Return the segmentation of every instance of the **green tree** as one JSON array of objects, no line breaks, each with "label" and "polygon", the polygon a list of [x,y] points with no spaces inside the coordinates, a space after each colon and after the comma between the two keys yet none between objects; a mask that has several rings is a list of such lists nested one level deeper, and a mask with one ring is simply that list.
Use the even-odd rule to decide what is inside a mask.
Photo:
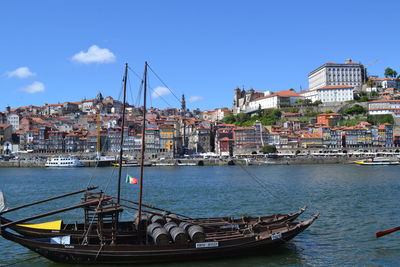
[{"label": "green tree", "polygon": [[236,116],[232,114],[230,115],[229,115],[223,118],[222,120],[224,123],[231,124],[235,124],[236,122]]},{"label": "green tree", "polygon": [[393,124],[394,124],[394,120],[392,115],[390,114],[385,114],[381,115],[368,115],[367,117],[367,121],[372,124],[377,125],[386,123]]},{"label": "green tree", "polygon": [[250,119],[250,115],[246,113],[239,113],[237,116],[237,120],[236,118],[237,123],[241,124],[249,120]]},{"label": "green tree", "polygon": [[259,104],[257,114],[259,118],[261,118],[263,113],[262,111],[261,104]]},{"label": "green tree", "polygon": [[358,104],[357,104],[353,106],[345,109],[343,112],[344,115],[353,115],[362,114],[366,113],[366,109],[360,105]]},{"label": "green tree", "polygon": [[314,104],[318,105],[322,104],[322,101],[321,100],[317,100],[313,102],[315,103]]},{"label": "green tree", "polygon": [[397,75],[397,71],[394,70],[388,67],[388,68],[385,69],[384,76],[388,78],[388,77],[391,78],[395,78]]},{"label": "green tree", "polygon": [[364,95],[360,97],[359,101],[362,102],[368,102],[370,100],[368,96],[366,95]]},{"label": "green tree", "polygon": [[305,102],[303,103],[307,105],[312,103],[313,102],[309,99],[305,99],[304,101]]},{"label": "green tree", "polygon": [[275,153],[277,152],[277,148],[273,145],[265,145],[262,149],[262,151],[264,154]]},{"label": "green tree", "polygon": [[376,91],[372,91],[370,94],[370,97],[378,97],[379,95],[380,94]]}]

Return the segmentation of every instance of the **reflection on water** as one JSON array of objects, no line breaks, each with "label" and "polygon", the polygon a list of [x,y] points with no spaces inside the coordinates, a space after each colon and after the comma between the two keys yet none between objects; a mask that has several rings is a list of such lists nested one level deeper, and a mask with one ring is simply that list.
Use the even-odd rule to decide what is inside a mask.
[{"label": "reflection on water", "polygon": [[[387,229],[398,225],[400,210],[398,203],[398,194],[400,187],[400,181],[398,174],[400,166],[309,165],[287,165],[283,166],[250,166],[245,169],[258,178],[258,182],[239,167],[179,167],[145,168],[144,195],[144,202],[193,217],[222,216],[260,215],[292,212],[305,205],[309,205],[309,211],[299,219],[305,219],[316,210],[321,212],[319,219],[307,230],[286,245],[272,251],[266,251],[260,256],[250,256],[237,259],[228,259],[199,262],[190,262],[165,264],[161,266],[315,266],[344,265],[393,266],[400,262],[400,252],[397,248],[399,232],[377,239],[373,236],[376,231]],[[87,186],[89,179],[93,177],[91,184],[98,184],[110,194],[115,194],[117,180],[114,176],[110,181],[113,168],[79,168],[73,169],[0,169],[0,185],[11,207],[81,189]],[[0,265],[18,262],[17,266],[63,266],[38,257],[33,253],[13,243],[0,239]],[[18,211],[7,216],[13,218],[20,218],[71,205],[79,202],[80,195],[76,195],[67,201],[60,200]],[[55,219],[67,219],[71,222],[82,220],[83,211],[78,210],[52,216]],[[122,197],[134,200],[138,199],[138,186],[123,184]],[[135,177],[139,176],[137,168],[128,170],[129,174]],[[125,210],[123,219],[131,219],[133,214]],[[24,262],[19,261],[36,257]]]}]

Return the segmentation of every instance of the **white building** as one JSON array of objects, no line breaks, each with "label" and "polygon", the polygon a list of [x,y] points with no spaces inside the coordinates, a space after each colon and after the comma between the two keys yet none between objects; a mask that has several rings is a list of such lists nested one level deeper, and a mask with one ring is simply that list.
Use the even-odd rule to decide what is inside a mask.
[{"label": "white building", "polygon": [[256,98],[246,104],[241,110],[246,113],[255,112],[260,108],[263,110],[266,109],[275,109],[289,106],[295,103],[299,99],[304,98],[299,94],[294,91],[281,91],[277,92],[267,95]]},{"label": "white building", "polygon": [[375,76],[377,78],[372,77],[369,77],[369,81],[371,81],[371,84],[366,89],[367,92],[377,91],[381,91],[384,89],[391,88],[400,89],[400,78],[378,78]]},{"label": "white building", "polygon": [[304,91],[300,93],[304,98],[309,99],[313,102],[317,101],[318,100],[322,102],[322,103],[337,102],[342,102],[352,100],[354,100],[354,88],[351,86],[340,85],[338,86],[327,86],[313,90],[310,90]]},{"label": "white building", "polygon": [[343,85],[355,87],[361,87],[366,80],[365,74],[366,70],[362,64],[352,62],[351,59],[346,59],[346,61],[344,64],[336,63],[326,63],[313,71],[308,75],[309,86],[309,90],[313,90],[324,87],[328,86],[332,86]]},{"label": "white building", "polygon": [[13,132],[14,132],[18,130],[19,130],[19,115],[15,114],[8,114],[7,117],[7,124],[13,125],[12,126],[12,128]]},{"label": "white building", "polygon": [[211,111],[205,111],[201,113],[201,117],[203,120],[214,121],[219,121],[223,119],[225,117],[232,114],[232,110],[229,109],[225,107],[221,107],[223,108],[217,108]]},{"label": "white building", "polygon": [[377,100],[369,102],[368,106],[368,110],[370,115],[376,115],[391,114],[400,117],[400,100]]}]

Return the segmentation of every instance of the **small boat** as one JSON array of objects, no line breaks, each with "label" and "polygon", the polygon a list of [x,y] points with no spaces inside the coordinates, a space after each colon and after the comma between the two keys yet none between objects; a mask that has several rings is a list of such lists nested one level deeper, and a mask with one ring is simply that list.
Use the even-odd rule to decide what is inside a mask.
[{"label": "small boat", "polygon": [[[75,264],[134,264],[187,261],[234,257],[242,255],[252,254],[278,246],[290,240],[309,227],[317,218],[319,214],[315,214],[310,219],[299,222],[288,222],[257,228],[233,229],[218,229],[204,233],[202,228],[195,225],[190,226],[186,232],[180,227],[173,227],[170,233],[177,232],[169,237],[165,228],[157,226],[151,231],[136,234],[136,238],[132,238],[125,244],[96,243],[92,244],[75,242],[67,236],[55,238],[33,239],[14,234],[7,230],[3,230],[1,234],[4,238],[26,247],[55,262]],[[146,234],[150,234],[153,238],[148,238]]]},{"label": "small boat", "polygon": [[[136,161],[125,161],[127,162],[122,162],[121,166],[123,167],[138,167],[141,165]],[[120,165],[120,163],[112,163],[112,166],[117,167],[119,167]]]},{"label": "small boat", "polygon": [[361,165],[399,165],[400,163],[399,159],[395,158],[381,157],[373,157],[375,158],[370,158],[358,161],[354,161],[354,163]]},{"label": "small boat", "polygon": [[77,157],[73,156],[56,156],[58,157],[54,157],[48,158],[45,164],[46,167],[81,167],[85,166]]},{"label": "small boat", "polygon": [[[207,229],[217,227],[222,229],[227,228],[245,228],[250,226],[254,227],[270,225],[293,221],[303,214],[307,207],[303,207],[296,212],[285,214],[275,214],[271,215],[254,217],[250,216],[244,216],[239,218],[231,217],[196,218],[183,218],[172,213],[168,215],[156,214],[146,214],[149,222],[155,221],[154,216],[158,216],[157,219],[166,221],[171,219],[178,223],[182,222],[199,225]],[[34,238],[42,238],[62,236],[69,236],[72,238],[80,239],[87,231],[85,223],[66,223],[62,220],[57,220],[41,223],[12,224],[9,228],[14,231],[25,237]],[[118,236],[129,237],[136,231],[132,228],[135,222],[131,221],[123,221],[118,224]],[[0,217],[0,224],[5,225],[13,222],[4,217]],[[97,230],[95,225],[91,230],[93,232],[92,235],[97,236]],[[109,225],[104,224],[104,228],[109,228]]]}]

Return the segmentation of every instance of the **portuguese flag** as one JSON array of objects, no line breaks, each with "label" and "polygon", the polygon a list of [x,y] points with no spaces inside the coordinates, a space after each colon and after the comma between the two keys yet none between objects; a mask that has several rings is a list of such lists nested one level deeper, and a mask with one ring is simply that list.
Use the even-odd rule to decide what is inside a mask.
[{"label": "portuguese flag", "polygon": [[126,179],[126,183],[131,184],[138,184],[138,179],[137,179],[133,177],[128,174],[127,173]]}]

